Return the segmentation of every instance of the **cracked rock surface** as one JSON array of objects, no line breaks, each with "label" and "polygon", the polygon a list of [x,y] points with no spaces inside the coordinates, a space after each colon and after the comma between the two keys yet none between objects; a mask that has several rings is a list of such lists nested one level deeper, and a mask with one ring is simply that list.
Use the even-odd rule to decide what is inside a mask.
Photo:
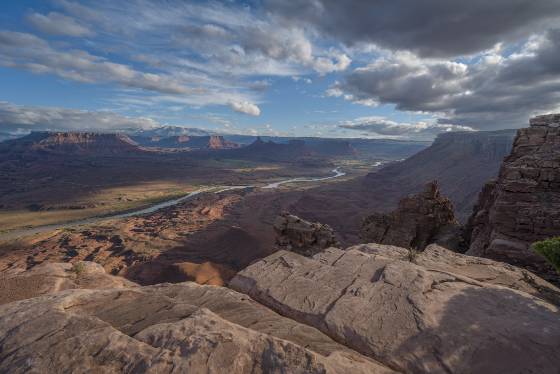
[{"label": "cracked rock surface", "polygon": [[392,373],[391,369],[334,341],[318,330],[281,316],[244,295],[226,288],[187,283],[163,284],[155,286],[96,289],[70,289],[0,305],[0,373],[116,373],[224,373],[283,373]]},{"label": "cracked rock surface", "polygon": [[[398,371],[418,373],[525,373],[529,372],[556,373],[560,364],[560,315],[556,306],[539,297],[539,290],[530,282],[524,281],[519,269],[496,262],[481,260],[453,253],[437,246],[430,246],[425,253],[411,258],[407,249],[380,245],[355,246],[345,250],[330,248],[310,258],[286,251],[280,251],[251,265],[231,280],[230,286],[285,316],[317,328],[335,340]],[[531,275],[537,284],[554,292],[559,290],[536,276]]]}]

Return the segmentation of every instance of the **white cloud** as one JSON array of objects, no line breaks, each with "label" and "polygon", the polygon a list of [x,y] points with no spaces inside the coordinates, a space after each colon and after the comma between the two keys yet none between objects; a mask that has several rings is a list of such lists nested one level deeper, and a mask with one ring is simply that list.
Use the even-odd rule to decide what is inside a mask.
[{"label": "white cloud", "polygon": [[150,118],[142,117],[130,117],[107,111],[91,111],[50,107],[20,106],[5,102],[0,102],[0,132],[19,133],[33,131],[70,131],[75,130],[83,131],[87,130],[94,131],[112,131],[130,129],[148,129],[158,127],[162,125],[158,122]]},{"label": "white cloud", "polygon": [[76,20],[72,18],[56,12],[51,12],[46,15],[38,13],[32,13],[27,16],[28,22],[41,31],[49,34],[79,37],[86,37],[95,35],[95,33],[87,28],[87,27],[76,22]]},{"label": "white cloud", "polygon": [[389,52],[367,65],[355,69],[327,90],[326,96],[342,97],[347,100],[364,105],[394,104],[397,110],[438,114],[441,123],[453,123],[483,129],[491,129],[520,127],[526,124],[529,117],[558,109],[560,98],[560,56],[557,51],[560,47],[560,29],[551,29],[541,35],[530,37],[525,44],[516,48],[514,52],[499,45],[461,62],[448,60],[420,58],[409,52]]},{"label": "white cloud", "polygon": [[0,31],[0,65],[8,67],[15,67],[25,69],[38,74],[51,73],[67,79],[88,83],[115,82],[123,86],[164,93],[179,94],[185,94],[189,92],[181,83],[169,76],[141,72],[127,65],[108,61],[104,58],[93,55],[85,51],[73,49],[62,50],[51,47],[49,42],[31,34],[7,31]]},{"label": "white cloud", "polygon": [[243,102],[231,102],[230,105],[233,110],[237,112],[247,114],[253,116],[259,116],[261,112],[259,107],[256,105],[252,103],[245,101],[241,101]]},{"label": "white cloud", "polygon": [[448,124],[440,124],[433,121],[421,121],[413,123],[399,122],[393,121],[381,116],[368,116],[340,122],[337,127],[349,130],[360,131],[368,136],[375,137],[385,137],[399,139],[414,139],[431,140],[440,133],[455,131],[475,131],[471,127]]}]

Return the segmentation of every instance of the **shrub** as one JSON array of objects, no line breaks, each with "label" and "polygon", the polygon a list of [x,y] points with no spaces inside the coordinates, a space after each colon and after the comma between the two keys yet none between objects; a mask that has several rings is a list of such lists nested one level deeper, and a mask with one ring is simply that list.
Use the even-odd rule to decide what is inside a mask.
[{"label": "shrub", "polygon": [[83,263],[79,262],[75,263],[74,263],[71,269],[72,272],[76,273],[78,276],[82,274],[85,270],[85,266]]},{"label": "shrub", "polygon": [[532,249],[536,252],[543,256],[556,270],[560,275],[560,237],[554,237],[546,240],[536,242],[531,245]]}]

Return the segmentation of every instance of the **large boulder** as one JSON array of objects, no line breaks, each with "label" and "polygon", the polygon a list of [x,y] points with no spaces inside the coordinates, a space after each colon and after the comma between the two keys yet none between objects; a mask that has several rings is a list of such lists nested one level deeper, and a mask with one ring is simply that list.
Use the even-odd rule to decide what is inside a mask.
[{"label": "large boulder", "polygon": [[369,250],[363,246],[344,250],[329,248],[309,259],[292,252],[280,251],[251,265],[236,275],[230,283],[230,287],[249,295],[254,299],[288,317],[315,327],[334,339],[398,371],[417,373],[557,373],[560,362],[560,316],[558,308],[540,297],[538,286],[557,293],[558,289],[532,274],[538,287],[519,277],[517,269],[492,261],[480,261],[436,247],[429,247],[425,253],[412,255],[407,249],[372,245]]},{"label": "large boulder", "polygon": [[510,155],[504,160],[497,180],[489,183],[480,193],[479,200],[467,225],[468,238],[470,242],[469,254],[491,258],[525,268],[555,282],[560,282],[558,275],[543,257],[532,251],[530,247],[533,242],[560,235],[560,113],[535,117],[530,120],[530,128],[519,129]]},{"label": "large boulder", "polygon": [[179,284],[164,284],[146,287],[112,288],[91,290],[71,289],[5,304],[0,309],[0,373],[55,373],[59,372],[90,373],[140,372],[145,373],[351,373],[392,373],[392,370],[334,341],[316,329],[281,316],[244,295],[223,287],[205,286],[188,282]]},{"label": "large boulder", "polygon": [[315,223],[309,222],[298,217],[287,213],[283,213],[276,218],[273,227],[276,234],[276,242],[281,248],[297,252],[304,255],[309,256],[322,251],[324,249],[338,244],[333,230],[327,224]]},{"label": "large boulder", "polygon": [[453,204],[449,199],[441,195],[437,181],[433,181],[427,184],[422,192],[415,195],[407,196],[400,201],[397,209],[388,214],[376,213],[366,217],[362,225],[361,232],[362,239],[366,242],[371,242],[394,245],[422,251],[428,244],[437,243],[455,249],[459,249],[460,244],[457,238],[461,237],[458,234],[459,226],[454,214]]}]

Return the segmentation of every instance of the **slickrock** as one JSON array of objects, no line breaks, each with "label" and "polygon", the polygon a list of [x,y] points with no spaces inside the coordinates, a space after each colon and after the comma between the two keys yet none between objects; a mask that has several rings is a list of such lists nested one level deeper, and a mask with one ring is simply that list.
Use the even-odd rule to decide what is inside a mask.
[{"label": "slickrock", "polygon": [[287,319],[256,303],[246,296],[225,288],[199,285],[190,283],[173,284],[125,289],[84,290],[68,290],[45,296],[10,303],[0,307],[0,372],[18,373],[37,372],[109,373],[120,372],[171,373],[374,373],[392,373],[390,369],[336,343],[315,329]]},{"label": "slickrock", "polygon": [[81,261],[73,264],[67,263],[45,263],[37,266],[27,271],[20,269],[14,269],[4,272],[0,275],[0,305],[14,301],[35,297],[63,290],[82,288],[88,289],[99,288],[117,288],[134,287],[136,284],[125,279],[107,274],[101,265],[93,262]]},{"label": "slickrock", "polygon": [[558,276],[550,265],[542,257],[531,250],[530,246],[533,242],[560,235],[560,114],[537,116],[530,120],[530,127],[519,130],[510,155],[504,160],[497,180],[488,184],[481,192],[478,203],[468,223],[468,231],[470,235],[470,243],[469,254],[491,258],[528,269],[550,280],[558,282]]},{"label": "slickrock", "polygon": [[366,217],[362,225],[361,236],[365,242],[371,242],[394,245],[419,250],[423,250],[428,244],[437,243],[456,250],[460,244],[456,239],[458,231],[458,223],[455,218],[452,201],[441,195],[437,181],[427,183],[423,192],[403,198],[400,202],[396,210],[388,214],[376,213]]},{"label": "slickrock", "polygon": [[321,251],[326,248],[337,245],[337,241],[333,230],[328,225],[319,223],[312,223],[290,214],[284,213],[276,218],[273,226],[277,236],[276,243],[281,247],[288,250],[294,251],[307,256],[311,256]]},{"label": "slickrock", "polygon": [[[373,245],[368,254],[354,248],[346,250],[331,248],[310,258],[304,257],[292,252],[280,251],[251,265],[231,280],[230,287],[247,294],[257,301],[292,319],[314,326],[337,341],[385,364],[395,370],[414,373],[556,373],[560,364],[560,314],[556,306],[530,294],[539,294],[530,284],[518,279],[518,270],[499,263],[479,261],[435,247],[429,247],[426,253],[410,259],[408,250]],[[534,276],[538,283],[552,290],[558,290]]]},{"label": "slickrock", "polygon": [[435,244],[431,244],[422,252],[415,252],[394,246],[371,243],[354,246],[349,248],[361,251],[365,253],[377,255],[415,263],[431,271],[438,271],[455,274],[471,278],[481,282],[494,284],[525,292],[548,301],[560,307],[560,289],[526,270],[507,264],[483,258],[458,254]]}]

